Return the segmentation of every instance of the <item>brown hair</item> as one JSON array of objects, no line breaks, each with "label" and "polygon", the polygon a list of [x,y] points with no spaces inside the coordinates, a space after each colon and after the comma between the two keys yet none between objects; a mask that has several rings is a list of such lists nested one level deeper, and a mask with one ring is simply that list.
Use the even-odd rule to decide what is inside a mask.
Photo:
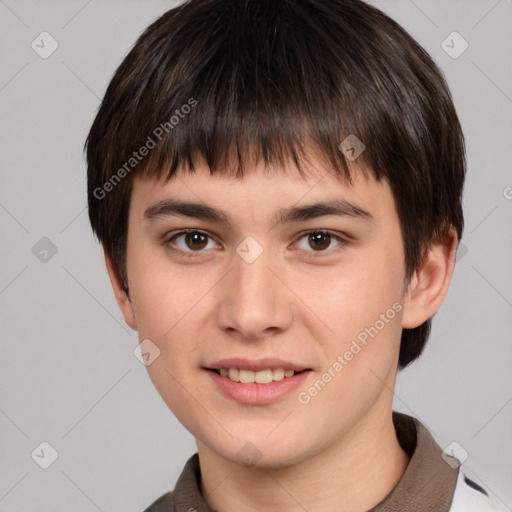
[{"label": "brown hair", "polygon": [[[443,74],[423,48],[395,21],[362,0],[190,0],[164,14],[146,29],[114,74],[87,139],[89,217],[94,231],[112,259],[119,278],[128,292],[125,264],[128,208],[134,174],[171,177],[180,169],[193,170],[197,156],[203,158],[212,172],[241,176],[245,165],[251,160],[281,166],[292,160],[302,175],[306,147],[312,144],[323,154],[336,173],[350,180],[349,163],[339,143],[352,133],[367,146],[356,162],[370,169],[376,179],[386,179],[392,189],[401,225],[408,282],[420,264],[424,248],[454,225],[460,241],[463,229],[462,192],[466,165],[463,133]],[[429,336],[431,319],[415,329],[403,329],[399,363],[402,368],[419,356]]]}]

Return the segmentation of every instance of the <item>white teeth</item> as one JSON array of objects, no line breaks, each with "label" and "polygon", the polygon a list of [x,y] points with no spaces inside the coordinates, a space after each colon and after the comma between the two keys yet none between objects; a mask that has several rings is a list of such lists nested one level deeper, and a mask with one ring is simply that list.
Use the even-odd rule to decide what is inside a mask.
[{"label": "white teeth", "polygon": [[233,381],[238,382],[239,380],[239,370],[235,368],[230,368],[228,372],[229,379]]},{"label": "white teeth", "polygon": [[255,372],[248,370],[240,369],[239,372],[239,379],[241,383],[254,383],[255,381]]},{"label": "white teeth", "polygon": [[281,368],[260,370],[255,372],[250,370],[234,368],[223,368],[218,371],[222,377],[226,377],[235,382],[248,383],[268,384],[274,381],[279,381],[287,377],[291,377],[295,374],[295,370],[285,370]]},{"label": "white teeth", "polygon": [[283,380],[285,373],[284,369],[275,369],[273,370],[272,371],[272,380],[277,381]]},{"label": "white teeth", "polygon": [[261,384],[266,384],[272,382],[273,376],[272,370],[268,369],[266,370],[261,370],[256,372],[255,375],[255,382]]}]

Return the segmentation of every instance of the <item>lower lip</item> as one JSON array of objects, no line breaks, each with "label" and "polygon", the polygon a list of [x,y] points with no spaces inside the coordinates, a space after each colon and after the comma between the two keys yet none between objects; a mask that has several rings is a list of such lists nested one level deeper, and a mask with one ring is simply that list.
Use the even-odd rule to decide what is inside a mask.
[{"label": "lower lip", "polygon": [[276,401],[296,389],[306,379],[310,372],[309,370],[295,374],[291,377],[286,377],[279,381],[273,381],[267,384],[245,383],[235,382],[226,377],[221,376],[215,372],[210,370],[206,370],[219,389],[231,398],[241,403],[257,405],[268,404]]}]

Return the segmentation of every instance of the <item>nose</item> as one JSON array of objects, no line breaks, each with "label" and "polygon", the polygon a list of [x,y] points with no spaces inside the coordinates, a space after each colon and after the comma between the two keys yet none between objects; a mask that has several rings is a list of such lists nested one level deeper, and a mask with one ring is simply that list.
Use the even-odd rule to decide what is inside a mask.
[{"label": "nose", "polygon": [[254,261],[250,263],[245,260],[236,253],[233,256],[233,267],[223,281],[223,285],[220,292],[217,310],[217,323],[220,329],[244,341],[257,341],[287,330],[291,325],[293,318],[293,310],[292,305],[293,295],[287,287],[283,269],[273,262],[269,251],[265,251]]}]

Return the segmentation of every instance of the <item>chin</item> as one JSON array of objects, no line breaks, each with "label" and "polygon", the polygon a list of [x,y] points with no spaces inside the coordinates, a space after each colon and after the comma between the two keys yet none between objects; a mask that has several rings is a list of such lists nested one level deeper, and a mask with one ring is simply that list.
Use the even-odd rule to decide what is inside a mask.
[{"label": "chin", "polygon": [[309,452],[313,453],[315,449],[309,448],[304,446],[304,440],[277,438],[271,441],[263,435],[251,437],[247,435],[241,437],[235,436],[235,438],[220,444],[214,443],[209,443],[209,447],[225,460],[243,467],[273,470],[286,468],[297,464],[308,458]]}]

